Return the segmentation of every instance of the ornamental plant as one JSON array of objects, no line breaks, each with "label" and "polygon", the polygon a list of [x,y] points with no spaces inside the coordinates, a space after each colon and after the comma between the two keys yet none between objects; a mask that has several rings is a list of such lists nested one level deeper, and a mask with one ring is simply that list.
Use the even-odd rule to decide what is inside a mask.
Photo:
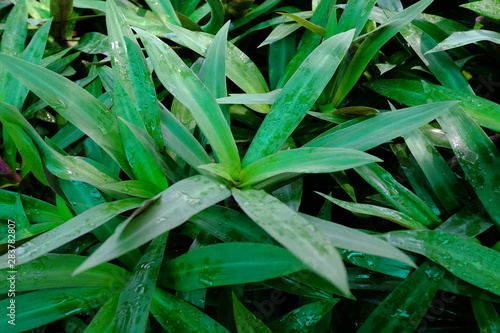
[{"label": "ornamental plant", "polygon": [[2,294],[0,308],[8,310],[0,325],[6,332],[423,332],[434,330],[492,332],[500,330],[498,307],[500,292],[499,228],[500,224],[500,154],[495,145],[500,127],[500,107],[494,97],[498,83],[498,0],[485,0],[458,6],[433,4],[432,0],[343,1],[176,1],[80,0],[75,2],[18,0],[14,6],[3,5],[0,56],[0,114],[2,141],[0,190],[1,246],[0,266]]}]

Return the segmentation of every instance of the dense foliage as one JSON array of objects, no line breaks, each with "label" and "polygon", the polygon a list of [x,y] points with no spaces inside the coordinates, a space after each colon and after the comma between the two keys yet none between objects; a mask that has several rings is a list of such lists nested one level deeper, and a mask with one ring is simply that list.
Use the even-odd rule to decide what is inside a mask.
[{"label": "dense foliage", "polygon": [[0,132],[1,136],[0,171],[0,274],[1,332],[414,332],[499,332],[500,274],[500,154],[498,149],[500,126],[499,88],[500,84],[500,1],[488,0],[463,3],[438,1],[362,0],[337,1],[249,0],[17,0],[0,2]]}]

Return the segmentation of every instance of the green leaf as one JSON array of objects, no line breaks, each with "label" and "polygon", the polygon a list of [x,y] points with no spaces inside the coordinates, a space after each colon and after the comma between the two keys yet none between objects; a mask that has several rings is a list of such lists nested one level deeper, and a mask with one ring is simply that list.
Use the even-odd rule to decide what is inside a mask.
[{"label": "green leaf", "polygon": [[242,304],[234,294],[232,294],[233,308],[234,317],[238,333],[272,333],[272,331],[260,320]]},{"label": "green leaf", "polygon": [[360,34],[368,19],[368,17],[376,2],[376,0],[352,0],[348,1],[346,5],[338,23],[338,32],[343,32],[355,28],[356,30],[354,38],[356,38]]},{"label": "green leaf", "polygon": [[317,192],[315,192],[337,205],[352,212],[357,213],[365,214],[375,216],[394,222],[406,228],[411,229],[427,229],[424,225],[417,220],[412,218],[406,214],[383,207],[372,205],[366,204],[352,203],[336,199],[330,196]]},{"label": "green leaf", "polygon": [[352,228],[347,227],[337,223],[328,221],[306,214],[299,214],[302,216],[327,236],[335,246],[342,249],[346,249],[371,255],[378,256],[399,261],[415,268],[415,265],[411,259],[405,254],[390,244],[376,237]]},{"label": "green leaf", "polygon": [[440,267],[428,262],[422,265],[398,286],[370,315],[358,331],[359,333],[374,332],[414,332],[417,328],[431,304],[438,289],[444,274],[444,270]]},{"label": "green leaf", "polygon": [[418,221],[429,228],[435,227],[442,222],[423,201],[412,192],[398,182],[394,178],[391,174],[378,165],[373,163],[355,169],[357,173],[381,194],[394,208]]},{"label": "green leaf", "polygon": [[310,332],[314,327],[332,308],[340,299],[334,299],[332,300],[321,300],[304,305],[288,313],[282,317],[272,322],[269,326],[276,333],[293,333]]},{"label": "green leaf", "polygon": [[[226,57],[226,48],[229,25],[230,22],[227,22],[216,35],[208,48],[206,56],[203,80],[208,89],[209,89],[215,98],[227,97],[226,76],[226,65],[225,61]],[[228,123],[230,122],[228,106],[220,106],[225,118]]]},{"label": "green leaf", "polygon": [[[24,51],[21,56],[22,59],[35,64],[39,64],[44,53],[49,34],[50,26],[51,28],[52,18],[41,27],[37,31]],[[3,83],[9,89],[9,93],[5,97],[4,102],[15,106],[19,109],[21,109],[28,94],[28,89],[10,74],[5,76]]]},{"label": "green leaf", "polygon": [[334,73],[346,53],[351,42],[354,31],[349,31],[330,38],[314,50],[289,80],[260,127],[243,160],[243,166],[248,165],[263,157],[277,152],[305,116],[320,94]]},{"label": "green leaf", "polygon": [[136,180],[129,180],[127,181],[121,181],[113,183],[106,184],[99,186],[99,189],[107,193],[114,194],[126,194],[126,195],[149,199],[155,196],[158,192],[158,188],[152,184],[148,182]]},{"label": "green leaf", "polygon": [[[43,289],[78,287],[104,287],[121,288],[125,283],[131,274],[124,269],[111,264],[106,263],[91,269],[77,276],[71,276],[72,273],[87,257],[65,254],[50,254],[50,253],[26,263],[16,266],[16,291],[19,292]],[[9,290],[9,280],[3,279],[0,283],[0,287],[4,290]],[[1,271],[7,276],[10,269],[6,268]]]},{"label": "green leaf", "polygon": [[472,298],[471,300],[473,311],[481,333],[492,333],[500,330],[500,318],[494,306],[491,302],[480,300],[481,299]]},{"label": "green leaf", "polygon": [[167,264],[166,269],[167,273],[166,282],[168,287],[177,290],[183,291],[227,285],[258,282],[285,275],[308,268],[293,255],[285,249],[273,245],[253,243],[242,243],[238,242],[208,245],[188,252],[174,259]]},{"label": "green leaf", "polygon": [[230,191],[222,184],[207,176],[195,176],[176,183],[155,197],[145,202],[142,208],[137,210],[123,223],[115,231],[75,272],[76,274],[99,264],[113,259],[125,253],[142,245],[156,237],[182,224],[196,213],[225,199],[230,195]]},{"label": "green leaf", "polygon": [[[253,61],[244,53],[232,44],[228,42],[226,52],[226,76],[246,93],[265,93],[269,91],[267,84],[259,69]],[[173,41],[189,48],[202,56],[206,56],[208,48],[213,39],[208,35],[198,33],[173,25],[167,25],[175,34],[175,36],[170,37]],[[251,105],[250,107],[258,112],[265,113],[269,112],[269,107],[260,105]]]},{"label": "green leaf", "polygon": [[375,147],[392,139],[405,134],[429,122],[434,119],[454,105],[457,102],[440,102],[420,106],[382,113],[376,115],[350,126],[344,126],[339,129],[338,126],[314,139],[305,145],[307,147],[339,147],[355,149],[364,151]]},{"label": "green leaf", "polygon": [[441,265],[453,274],[462,279],[468,282],[493,293],[500,295],[500,282],[498,278],[500,274],[500,253],[481,245],[465,240],[458,236],[434,231],[414,230],[410,231],[395,231],[380,236],[392,244],[402,249],[421,254]]},{"label": "green leaf", "polygon": [[449,111],[441,116],[438,120],[449,140],[460,164],[473,188],[489,214],[496,226],[500,228],[500,176],[497,174],[500,167],[500,154],[495,146],[484,132],[467,114],[461,107],[457,105],[449,109]]},{"label": "green leaf", "polygon": [[463,202],[467,202],[467,194],[466,190],[459,181],[447,163],[437,150],[425,136],[419,130],[415,130],[404,137],[407,145],[413,156],[422,170],[436,196],[443,206],[448,215],[453,213],[461,207]]},{"label": "green leaf", "polygon": [[136,108],[132,108],[135,116],[139,120],[135,122],[129,118],[124,118],[128,121],[142,129],[146,129],[149,134],[153,137],[158,144],[162,143],[160,124],[155,88],[151,78],[151,74],[147,66],[145,58],[140,47],[130,29],[125,18],[114,1],[107,1],[107,8],[106,23],[108,31],[108,38],[110,45],[110,54],[112,62],[112,67],[115,78],[124,89]]},{"label": "green leaf", "polygon": [[[30,137],[23,131],[21,127],[13,124],[2,121],[4,131],[7,132],[14,143],[22,158],[24,163],[28,165],[30,170],[41,183],[45,185],[48,185],[41,158],[39,153]],[[4,105],[0,105],[0,109],[1,107]]]},{"label": "green leaf", "polygon": [[250,186],[280,174],[287,173],[319,173],[334,172],[348,169],[369,163],[382,161],[371,155],[351,149],[335,148],[299,148],[297,149],[285,150],[262,158],[244,167],[240,173],[239,177],[240,187]]},{"label": "green leaf", "polygon": [[157,75],[165,87],[182,103],[191,111],[198,125],[207,138],[220,162],[230,165],[236,169],[240,168],[240,161],[235,142],[228,125],[219,107],[214,98],[208,89],[184,63],[174,51],[169,46],[147,31],[137,30],[137,32],[143,42]]},{"label": "green leaf", "polygon": [[235,210],[221,206],[212,206],[198,213],[189,219],[190,221],[212,235],[225,242],[253,242],[260,243],[275,244],[274,240],[263,230],[244,214]]},{"label": "green leaf", "polygon": [[[80,236],[93,230],[117,215],[140,206],[143,200],[137,198],[133,198],[101,204],[90,209],[69,220],[60,226],[48,231],[41,235],[36,237],[16,248],[16,264],[19,265],[41,256],[59,247]],[[0,257],[0,268],[7,268],[7,254]]]},{"label": "green leaf", "polygon": [[[286,67],[283,74],[277,83],[276,88],[282,88],[291,77],[291,76],[295,74],[304,61],[322,41],[322,37],[308,30],[304,32],[304,33],[299,43],[299,45],[293,57]],[[329,19],[333,14],[332,14],[335,10],[335,4],[336,2],[328,0],[321,0],[314,10],[312,17],[310,18],[310,22],[322,27],[326,26]]]},{"label": "green leaf", "polygon": [[212,162],[210,158],[202,146],[183,124],[169,111],[162,107],[160,112],[161,120],[161,125],[163,137],[166,146],[173,151],[192,167],[196,168],[200,165],[204,164],[208,164]]},{"label": "green leaf", "polygon": [[27,87],[41,98],[45,100],[51,107],[85,133],[103,148],[106,152],[112,156],[127,173],[129,168],[124,154],[118,129],[116,118],[107,108],[87,91],[64,77],[42,67],[2,54],[0,54],[0,62],[20,81]]},{"label": "green leaf", "polygon": [[43,141],[36,130],[33,127],[20,113],[14,106],[0,102],[0,121],[4,123],[8,122],[14,124],[23,128],[31,138],[41,152],[42,160],[49,171],[58,177],[71,180],[84,181],[97,187],[103,184],[116,182],[118,179],[101,165],[89,159],[76,156],[66,156],[57,151],[52,147],[55,145],[49,145],[50,140]]},{"label": "green leaf", "polygon": [[110,298],[99,310],[87,327],[84,333],[112,333],[114,328],[112,325],[116,315],[116,309],[119,297],[119,293]]},{"label": "green leaf", "polygon": [[464,75],[450,56],[446,52],[426,53],[437,45],[441,38],[438,39],[434,32],[438,27],[433,24],[414,25],[410,24],[402,30],[401,33],[407,42],[432,73],[439,81],[442,85],[452,89],[466,93],[473,94],[473,91]]},{"label": "green leaf", "polygon": [[245,189],[247,190],[240,190],[233,188],[231,192],[238,203],[245,213],[276,240],[298,258],[312,270],[326,279],[340,290],[345,295],[350,295],[345,269],[340,256],[329,238],[309,222],[287,206],[272,196],[261,190]]},{"label": "green leaf", "polygon": [[157,288],[154,294],[151,306],[151,313],[164,329],[170,332],[201,333],[230,333],[227,329],[209,316],[204,313],[197,308],[175,296],[161,289]]},{"label": "green leaf", "polygon": [[300,28],[300,24],[281,24],[274,28],[271,32],[262,43],[258,45],[258,48],[263,47],[263,46],[273,44],[281,40],[290,35],[298,29]]},{"label": "green leaf", "polygon": [[258,17],[272,8],[280,2],[282,0],[266,0],[263,2],[258,6],[254,8],[248,13],[244,16],[236,20],[232,23],[232,29],[235,29],[248,23]]},{"label": "green leaf", "polygon": [[171,1],[169,0],[159,0],[161,1],[146,0],[146,2],[153,12],[159,17],[161,21],[166,22],[170,22],[177,25],[181,25]]},{"label": "green leaf", "polygon": [[343,74],[341,79],[337,86],[331,103],[335,106],[339,105],[358,81],[368,64],[382,46],[407,25],[432,3],[433,0],[422,0],[398,13],[392,17],[386,22],[370,33],[364,40],[349,63]]},{"label": "green leaf", "polygon": [[492,31],[484,30],[469,30],[471,31],[459,32],[455,32],[447,38],[441,42],[432,49],[426,52],[426,54],[436,52],[447,50],[478,42],[481,41],[489,41],[500,45],[500,33]]},{"label": "green leaf", "polygon": [[124,289],[120,295],[116,310],[116,313],[113,327],[116,331],[123,332],[145,332],[147,325],[150,305],[153,297],[159,270],[162,260],[168,234],[164,234],[154,239],[135,267],[133,272]]},{"label": "green leaf", "polygon": [[[82,287],[80,288],[68,288],[41,290],[15,296],[15,307],[23,311],[17,311],[14,321],[15,325],[9,327],[9,332],[16,333],[20,333],[34,329],[56,321],[71,315],[87,311],[100,306],[116,293],[117,291],[107,288]],[[11,298],[7,298],[0,301],[0,306],[5,309],[10,305]],[[4,326],[9,324],[5,323]]]},{"label": "green leaf", "polygon": [[[20,196],[24,210],[30,222],[38,223],[55,222],[62,222],[63,220],[59,214],[58,208],[44,201],[34,198],[30,196],[21,194]],[[0,188],[0,219],[12,219],[17,209],[15,205],[19,193],[11,192]]]},{"label": "green leaf", "polygon": [[[326,30],[322,27],[312,23],[296,15],[284,12],[278,12],[278,14],[286,16],[292,19],[304,27],[317,34],[324,38],[325,36]],[[349,30],[351,29],[347,29],[345,31]]]},{"label": "green leaf", "polygon": [[214,34],[221,28],[224,23],[225,15],[225,11],[224,6],[222,2],[218,0],[208,0],[206,1],[210,8],[211,13],[210,20],[203,28],[206,32]]},{"label": "green leaf", "polygon": [[419,81],[409,80],[391,79],[393,80],[379,80],[366,84],[371,89],[382,95],[397,101],[398,102],[409,106],[413,106],[425,104],[430,100],[434,102],[449,100],[455,100],[460,101],[460,105],[479,125],[496,131],[500,131],[500,106],[496,103],[480,97],[451,89],[441,86],[425,83]]},{"label": "green leaf", "polygon": [[433,230],[453,234],[454,234],[464,238],[471,238],[476,236],[487,230],[493,225],[484,207],[478,199],[476,199],[470,204],[452,216],[437,228]]},{"label": "green leaf", "polygon": [[[25,0],[20,0],[10,12],[6,20],[0,44],[0,50],[2,54],[11,55],[19,58],[25,47],[25,43],[27,35],[27,26],[26,22],[28,17],[27,9]],[[7,84],[9,74],[5,75],[5,66],[0,66],[0,100],[4,101],[8,94],[7,93],[9,88]]]},{"label": "green leaf", "polygon": [[228,97],[218,98],[217,101],[220,104],[273,104],[276,100],[282,91],[282,89],[278,89],[267,93],[257,94],[232,94]]},{"label": "green leaf", "polygon": [[[137,179],[151,183],[151,190],[156,194],[162,190],[165,190],[168,186],[167,178],[154,158],[140,140],[140,138],[135,134],[140,131],[140,128],[128,122],[122,118],[118,116],[118,122],[120,133],[128,160],[134,174]],[[156,159],[162,159],[158,155]],[[148,137],[145,134],[144,137]],[[155,152],[157,151],[153,148]]]},{"label": "green leaf", "polygon": [[482,15],[495,19],[500,20],[500,10],[498,6],[498,0],[483,0],[481,1],[475,1],[473,2],[460,5],[462,7],[472,10],[481,15]]}]

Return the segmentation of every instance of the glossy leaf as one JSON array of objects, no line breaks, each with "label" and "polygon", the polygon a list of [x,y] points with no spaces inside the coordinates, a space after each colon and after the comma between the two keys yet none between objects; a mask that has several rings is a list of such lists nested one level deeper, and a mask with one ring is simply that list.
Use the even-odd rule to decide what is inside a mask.
[{"label": "glossy leaf", "polygon": [[155,318],[166,330],[171,332],[202,333],[230,333],[227,329],[209,316],[190,304],[171,294],[166,291],[157,288],[154,294],[151,306],[151,313]]},{"label": "glossy leaf", "polygon": [[481,332],[488,333],[492,333],[496,331],[500,330],[500,318],[494,306],[491,302],[481,300],[472,298],[471,301],[475,317]]},{"label": "glossy leaf", "polygon": [[[105,263],[77,276],[72,276],[74,269],[80,265],[86,258],[82,256],[63,254],[50,254],[39,257],[29,262],[20,265],[16,267],[16,291],[19,292],[45,289],[56,288],[85,287],[98,287],[121,288],[130,276],[129,272],[122,268],[111,264]],[[0,282],[0,286],[8,290],[9,281],[5,279]],[[8,276],[9,267],[2,270]]]},{"label": "glossy leaf", "polygon": [[0,54],[0,61],[16,78],[32,91],[43,99],[69,121],[71,122],[95,141],[123,167],[127,171],[129,170],[125,158],[119,135],[116,119],[105,106],[89,93],[82,88],[62,76],[44,68],[6,55]]},{"label": "glossy leaf", "polygon": [[402,249],[421,254],[439,264],[458,277],[472,284],[498,295],[500,294],[500,282],[498,279],[500,272],[500,254],[492,249],[486,247],[450,234],[433,231],[415,230],[411,231],[399,231],[391,232],[381,236],[394,245]]},{"label": "glossy leaf", "polygon": [[[246,93],[265,93],[269,91],[267,84],[259,69],[246,54],[229,42],[226,51],[226,76]],[[171,30],[175,33],[175,36],[170,36],[172,40],[189,48],[200,55],[205,56],[212,39],[210,36],[202,35],[180,27],[168,25]],[[252,109],[262,113],[269,112],[269,106],[252,105]]]},{"label": "glossy leaf", "polygon": [[355,149],[364,151],[370,149],[397,137],[405,134],[429,122],[434,119],[454,105],[457,102],[442,102],[424,105],[383,113],[373,116],[354,125],[332,130],[322,134],[305,145],[307,147],[339,147]]},{"label": "glossy leaf", "polygon": [[[300,26],[299,24],[281,24],[274,28],[272,31],[261,44],[259,44],[258,48],[271,44],[273,44],[281,40],[290,35],[301,27]],[[307,22],[306,20],[303,21]]]},{"label": "glossy leaf", "polygon": [[145,202],[142,208],[136,211],[121,225],[115,231],[78,269],[75,273],[81,272],[103,262],[111,260],[140,246],[158,236],[180,225],[196,213],[225,199],[230,195],[230,191],[222,184],[209,177],[203,176],[195,176],[176,183],[155,197]]},{"label": "glossy leaf", "polygon": [[403,213],[396,211],[383,207],[373,205],[356,203],[352,203],[336,199],[330,196],[317,192],[315,192],[339,206],[352,212],[370,215],[380,217],[389,221],[394,222],[406,228],[411,229],[428,229],[423,225],[419,221],[412,218]]},{"label": "glossy leaf", "polygon": [[202,164],[207,164],[212,162],[210,158],[199,142],[196,139],[188,130],[171,112],[164,108],[162,108],[160,112],[162,133],[166,146],[178,155],[191,166],[195,168]]},{"label": "glossy leaf", "polygon": [[482,15],[496,19],[500,19],[500,11],[498,7],[498,1],[496,0],[483,0],[481,1],[477,1],[470,3],[463,4],[460,6],[471,10],[472,10],[481,15]]},{"label": "glossy leaf", "polygon": [[354,170],[373,187],[396,209],[417,220],[428,228],[434,228],[442,222],[425,203],[412,192],[398,182],[394,178],[391,174],[377,164],[371,164],[359,167]]},{"label": "glossy leaf", "polygon": [[429,99],[435,102],[446,100],[455,100],[460,101],[460,106],[481,126],[495,130],[500,132],[500,106],[493,102],[475,95],[468,94],[444,87],[426,83],[425,86],[422,82],[411,80],[404,80],[394,79],[392,80],[380,80],[367,84],[368,87],[376,92],[406,105],[413,106],[426,104]]},{"label": "glossy leaf", "polygon": [[[100,306],[113,296],[113,291],[108,288],[82,287],[80,288],[68,288],[41,290],[28,293],[21,295],[16,295],[16,307],[23,309],[23,311],[18,311],[16,315],[15,326],[9,327],[9,332],[18,333],[28,331],[61,319],[71,315],[87,311]],[[6,308],[10,303],[10,297],[0,301],[1,308]]]},{"label": "glossy leaf", "polygon": [[370,33],[364,40],[356,52],[342,76],[341,80],[338,84],[331,103],[337,107],[344,99],[352,88],[356,83],[370,61],[383,45],[415,18],[432,3],[432,0],[422,0],[418,2],[393,16],[386,22]]},{"label": "glossy leaf", "polygon": [[461,207],[463,202],[467,201],[465,188],[459,182],[450,167],[432,144],[417,129],[404,137],[407,145],[412,154],[425,175],[432,189],[448,213],[452,213]]},{"label": "glossy leaf", "polygon": [[232,94],[228,97],[218,98],[217,101],[220,104],[273,104],[276,100],[283,89],[278,89],[267,93],[257,94]]},{"label": "glossy leaf", "polygon": [[[16,248],[16,264],[20,265],[41,256],[82,235],[95,229],[115,216],[127,211],[138,207],[142,203],[143,199],[133,198],[101,204],[101,205],[89,209],[63,224],[41,235],[36,237]],[[1,256],[0,268],[7,268],[7,254]]]},{"label": "glossy leaf", "polygon": [[272,333],[272,331],[260,320],[242,304],[234,294],[232,296],[234,317],[238,333]]},{"label": "glossy leaf", "polygon": [[253,243],[241,243],[212,244],[189,252],[176,258],[168,263],[166,267],[168,274],[166,283],[169,288],[184,291],[226,285],[257,282],[282,276],[307,268],[302,262],[285,249],[272,245]]},{"label": "glossy leaf", "polygon": [[118,301],[119,293],[110,298],[99,310],[87,327],[84,332],[87,333],[112,333],[114,328],[112,324],[116,314],[116,309]]},{"label": "glossy leaf", "polygon": [[338,32],[343,32],[355,28],[356,30],[355,34],[355,38],[360,34],[367,21],[369,15],[372,9],[377,1],[375,0],[363,1],[365,0],[350,0],[346,5],[338,23]]},{"label": "glossy leaf", "polygon": [[282,173],[323,173],[340,171],[373,162],[377,162],[381,160],[373,156],[355,150],[339,148],[301,148],[297,149],[285,150],[262,158],[244,167],[240,173],[239,180],[241,187],[252,185],[265,180]]},{"label": "glossy leaf", "polygon": [[377,331],[384,332],[392,332],[396,331],[405,332],[411,332],[415,331],[429,308],[438,289],[444,274],[444,270],[440,267],[431,263],[424,263],[414,272],[383,301],[370,315],[358,331],[361,333]]},{"label": "glossy leaf", "polygon": [[342,60],[352,40],[353,30],[332,37],[315,49],[290,79],[273,105],[270,112],[259,129],[243,161],[245,166],[261,158],[271,154],[277,152],[299,123],[305,116],[324,88]]},{"label": "glossy leaf", "polygon": [[382,241],[378,238],[363,232],[342,225],[337,223],[328,221],[306,214],[299,214],[302,216],[327,236],[335,246],[342,249],[346,249],[367,254],[386,258],[396,260],[411,266],[415,265],[411,259],[401,251],[386,242]]},{"label": "glossy leaf", "polygon": [[313,328],[332,308],[340,299],[334,299],[330,300],[321,300],[304,305],[288,313],[270,324],[270,328],[274,330],[272,331],[278,333],[292,332],[296,333],[303,332],[307,332]]},{"label": "glossy leaf", "polygon": [[233,137],[231,133],[228,125],[218,105],[210,92],[207,88],[184,63],[169,46],[148,32],[141,30],[137,31],[143,42],[155,69],[156,73],[163,84],[173,95],[191,111],[198,125],[206,136],[213,149],[221,163],[226,163],[239,170],[240,160]]},{"label": "glossy leaf", "polygon": [[350,295],[347,283],[347,277],[345,272],[345,268],[339,255],[332,242],[323,233],[294,211],[280,201],[261,190],[245,189],[247,190],[240,190],[233,188],[232,194],[244,212],[277,241],[298,258],[312,270],[320,275],[336,286],[344,295]]},{"label": "glossy leaf", "polygon": [[447,38],[441,42],[435,47],[426,53],[437,52],[447,50],[458,47],[474,43],[481,41],[488,41],[493,43],[500,44],[500,33],[492,31],[486,30],[469,30],[471,31],[459,32],[455,32]]},{"label": "glossy leaf", "polygon": [[[137,180],[140,180],[148,182],[152,184],[151,190],[157,193],[162,190],[165,190],[168,186],[168,182],[164,172],[156,161],[161,159],[154,146],[148,150],[142,143],[139,136],[135,133],[142,131],[140,128],[119,117],[118,122],[120,133],[127,158]],[[156,160],[149,151],[156,153]],[[145,134],[142,136],[148,138]]]},{"label": "glossy leaf", "polygon": [[[226,76],[226,62],[225,64],[227,38],[229,26],[229,21],[220,30],[214,38],[213,41],[208,48],[206,57],[203,81],[207,87],[212,93],[215,98],[227,97]],[[229,124],[229,109],[225,106],[220,106],[226,120]]]},{"label": "glossy leaf", "polygon": [[189,219],[189,221],[197,225],[210,234],[225,242],[252,242],[270,244],[275,244],[274,240],[263,230],[244,214],[235,210],[221,206],[212,206],[198,213]]},{"label": "glossy leaf", "polygon": [[470,183],[492,219],[497,226],[500,226],[500,178],[497,171],[500,167],[500,153],[484,132],[467,114],[460,106],[455,106],[442,116],[438,120],[446,134],[456,155],[459,163],[467,176]]},{"label": "glossy leaf", "polygon": [[[114,1],[107,1],[107,8],[106,23],[108,31],[108,38],[110,45],[110,54],[112,62],[112,67],[115,78],[125,90],[133,103],[135,107],[133,111],[138,119],[137,123],[129,118],[124,118],[128,121],[141,128],[146,130],[155,140],[159,145],[162,141],[161,138],[160,119],[158,113],[158,107],[154,85],[151,79],[151,74],[146,64],[146,61],[140,47],[130,29],[125,18]],[[164,4],[166,0],[160,3]]]},{"label": "glossy leaf", "polygon": [[[325,36],[326,30],[322,27],[312,23],[298,16],[284,12],[280,12],[279,14],[286,16],[292,19],[298,23],[302,26],[324,38]],[[346,29],[345,31],[349,30],[350,29]]]},{"label": "glossy leaf", "polygon": [[116,313],[113,326],[115,330],[122,332],[141,332],[146,330],[147,323],[148,319],[149,309],[155,289],[159,270],[162,261],[168,233],[154,239],[134,269],[131,276],[120,295],[116,309]]}]

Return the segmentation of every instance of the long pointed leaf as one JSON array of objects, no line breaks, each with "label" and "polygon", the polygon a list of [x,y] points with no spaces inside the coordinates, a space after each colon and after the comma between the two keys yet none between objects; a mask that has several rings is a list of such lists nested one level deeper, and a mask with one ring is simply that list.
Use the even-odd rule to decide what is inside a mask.
[{"label": "long pointed leaf", "polygon": [[173,50],[166,44],[150,33],[142,30],[136,30],[141,38],[149,55],[159,79],[168,90],[182,103],[191,111],[200,128],[206,136],[220,162],[233,166],[235,169],[239,169],[240,162],[238,153],[235,142],[228,125],[219,107],[214,98],[207,88],[185,64]]},{"label": "long pointed leaf", "polygon": [[[82,213],[58,227],[55,228],[33,239],[16,248],[16,262],[18,265],[24,263],[41,256],[59,247],[80,236],[93,230],[117,215],[126,211],[136,208],[141,205],[144,199],[133,198],[101,204]],[[7,254],[0,257],[0,268],[6,268],[8,263],[7,258]]]},{"label": "long pointed leaf", "polygon": [[312,270],[320,275],[336,286],[344,295],[350,295],[345,268],[339,254],[331,241],[323,233],[293,210],[272,196],[261,190],[248,189],[244,190],[233,189],[232,194],[245,213],[274,238],[304,263]]},{"label": "long pointed leaf", "polygon": [[137,211],[125,222],[117,228],[114,234],[110,237],[76,270],[75,274],[117,257],[140,246],[158,236],[180,225],[196,213],[225,199],[230,195],[230,191],[222,184],[207,176],[195,176],[176,183],[154,198],[147,201],[147,206]]},{"label": "long pointed leaf", "polygon": [[382,161],[375,157],[355,150],[339,148],[312,148],[302,149],[296,149],[286,150],[264,157],[245,167],[241,171],[239,180],[241,187],[252,185],[277,175],[288,172],[299,173],[319,173],[334,172],[344,170],[373,162]]},{"label": "long pointed leaf", "polygon": [[239,243],[212,244],[189,252],[170,261],[166,267],[168,274],[166,278],[167,286],[173,289],[184,291],[225,285],[258,282],[286,275],[307,268],[307,267],[285,249],[273,245],[253,243]]},{"label": "long pointed leaf", "polygon": [[128,172],[129,168],[124,154],[121,142],[116,119],[103,104],[84,89],[62,76],[42,67],[6,55],[0,54],[0,62],[20,81],[27,87],[50,105],[59,113],[85,133],[97,143],[117,161],[124,170]]},{"label": "long pointed leaf", "polygon": [[411,231],[396,231],[379,236],[384,238],[389,242],[397,247],[424,255],[433,261],[441,265],[458,277],[481,288],[496,294],[500,296],[500,281],[497,276],[500,276],[500,253],[481,245],[465,240],[458,236],[434,231],[413,230]]},{"label": "long pointed leaf", "polygon": [[265,156],[277,152],[308,112],[323,90],[344,57],[351,43],[354,31],[353,30],[331,37],[313,51],[289,80],[278,97],[257,133],[243,160],[245,166]]}]

